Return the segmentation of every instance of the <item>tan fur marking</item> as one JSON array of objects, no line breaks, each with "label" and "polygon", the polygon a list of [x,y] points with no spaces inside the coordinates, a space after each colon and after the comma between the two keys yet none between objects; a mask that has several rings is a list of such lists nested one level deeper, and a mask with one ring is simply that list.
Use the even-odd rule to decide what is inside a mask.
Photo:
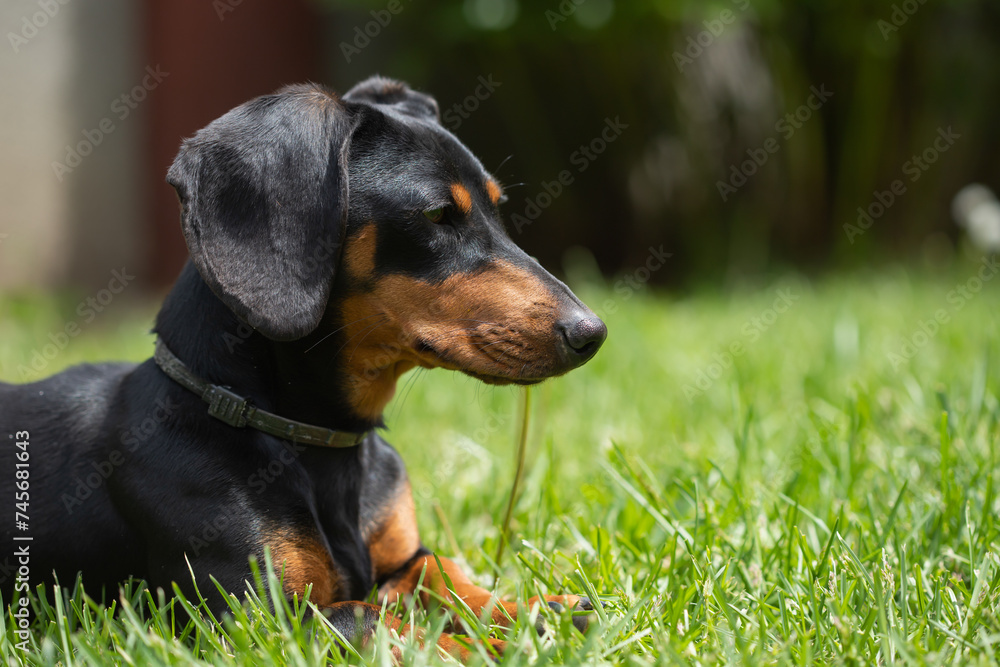
[{"label": "tan fur marking", "polygon": [[[499,383],[513,379],[539,379],[553,374],[557,347],[561,342],[555,329],[556,299],[535,276],[511,264],[499,262],[476,274],[458,274],[434,285],[397,274],[382,277],[372,291],[346,298],[341,307],[348,342],[343,351],[349,401],[361,417],[377,418],[391,398],[400,375],[415,366],[469,371]],[[418,349],[420,343],[430,346],[430,350]]]},{"label": "tan fur marking", "polygon": [[[468,647],[470,639],[464,638],[460,641],[451,635],[445,633],[438,636],[436,644],[439,648],[457,658],[464,663],[468,663],[475,654]],[[405,624],[398,618],[390,614],[385,614],[382,618],[382,623],[397,634],[401,638],[406,638],[412,635],[420,646],[425,646],[425,633],[423,628]],[[378,617],[381,611],[379,606],[361,602],[341,602],[328,607],[336,618],[340,609],[346,610],[351,618],[361,611],[367,611],[371,616]],[[352,635],[357,629],[352,625],[351,627],[337,627],[352,643],[359,647],[368,646],[375,628],[362,628],[362,636]],[[506,642],[487,637],[488,647],[502,656],[506,648]],[[398,646],[394,645],[389,649],[394,659],[393,664],[403,664],[403,655]]]},{"label": "tan fur marking", "polygon": [[352,277],[364,279],[374,272],[375,264],[376,238],[376,227],[374,223],[369,223],[362,228],[361,232],[351,238],[345,249],[343,263],[344,267]]},{"label": "tan fur marking", "polygon": [[[391,603],[398,598],[413,595],[419,581],[424,589],[420,594],[421,603],[426,607],[436,605],[439,598],[449,600],[453,599],[441,570],[446,574],[451,583],[451,588],[476,615],[489,608],[492,622],[497,625],[509,626],[508,618],[517,619],[519,611],[516,603],[493,598],[491,592],[475,585],[453,560],[439,556],[442,568],[438,568],[435,556],[427,556],[416,560],[401,576],[384,585],[378,590],[379,600],[387,599]],[[533,597],[528,600],[529,607],[549,601],[559,602],[569,609],[575,608],[581,598],[574,595]]]},{"label": "tan fur marking", "polygon": [[306,586],[312,585],[310,600],[320,607],[331,604],[338,599],[342,589],[332,557],[314,536],[299,534],[286,528],[279,528],[270,534],[266,542],[270,548],[275,571],[280,578],[283,574],[284,591],[287,596],[298,595],[300,600],[304,597]]},{"label": "tan fur marking", "polygon": [[420,540],[417,526],[415,508],[410,485],[407,481],[402,486],[387,515],[375,530],[368,542],[374,576],[377,580],[398,570],[420,549]]},{"label": "tan fur marking", "polygon": [[494,205],[498,204],[503,194],[502,190],[498,184],[492,179],[488,179],[486,182],[486,190],[491,201]]},{"label": "tan fur marking", "polygon": [[466,214],[470,213],[472,209],[472,200],[471,195],[467,189],[461,184],[456,183],[451,186],[451,193],[457,207],[461,213]]}]

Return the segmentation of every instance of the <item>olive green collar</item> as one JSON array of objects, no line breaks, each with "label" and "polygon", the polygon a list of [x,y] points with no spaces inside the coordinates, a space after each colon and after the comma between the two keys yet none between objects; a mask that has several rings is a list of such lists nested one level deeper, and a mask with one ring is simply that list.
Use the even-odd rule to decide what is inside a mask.
[{"label": "olive green collar", "polygon": [[224,387],[203,380],[190,371],[159,338],[155,348],[154,361],[165,374],[186,389],[201,397],[209,405],[208,414],[236,428],[248,427],[292,442],[324,447],[341,448],[359,445],[368,432],[357,433],[333,430],[284,418],[253,406],[249,400]]}]

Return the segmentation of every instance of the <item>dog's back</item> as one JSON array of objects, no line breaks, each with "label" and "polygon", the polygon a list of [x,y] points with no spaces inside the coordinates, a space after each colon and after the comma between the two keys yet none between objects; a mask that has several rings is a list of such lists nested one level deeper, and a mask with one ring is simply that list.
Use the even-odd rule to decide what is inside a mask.
[{"label": "dog's back", "polygon": [[[5,601],[11,600],[19,566],[26,566],[34,585],[54,570],[69,571],[96,569],[98,583],[108,557],[106,545],[121,541],[127,528],[112,503],[106,482],[115,468],[109,446],[115,438],[114,416],[110,414],[123,379],[135,368],[135,364],[111,363],[78,366],[44,380],[24,385],[0,384],[0,471],[0,496],[14,502],[0,522],[0,540],[17,548],[11,560],[0,561],[0,590]],[[59,567],[65,559],[71,567]]]}]

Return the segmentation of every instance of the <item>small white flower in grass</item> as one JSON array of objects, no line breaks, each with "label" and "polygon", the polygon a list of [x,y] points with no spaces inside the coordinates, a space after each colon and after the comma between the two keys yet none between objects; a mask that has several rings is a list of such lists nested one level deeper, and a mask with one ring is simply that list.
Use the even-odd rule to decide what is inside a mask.
[{"label": "small white flower in grass", "polygon": [[710,575],[705,580],[703,584],[703,596],[707,599],[712,597],[714,588],[714,581]]}]

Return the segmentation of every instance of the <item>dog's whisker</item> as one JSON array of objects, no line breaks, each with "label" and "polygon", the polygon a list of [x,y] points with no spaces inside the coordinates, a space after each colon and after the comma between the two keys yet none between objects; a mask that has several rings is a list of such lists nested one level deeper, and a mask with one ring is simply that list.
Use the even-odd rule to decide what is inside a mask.
[{"label": "dog's whisker", "polygon": [[464,328],[462,329],[454,329],[430,338],[422,339],[427,344],[433,344],[442,341],[471,335],[471,329]]},{"label": "dog's whisker", "polygon": [[493,174],[499,171],[509,160],[513,158],[514,154],[510,154],[493,170]]},{"label": "dog's whisker", "polygon": [[487,321],[469,318],[453,318],[445,321],[463,321],[474,322],[482,324],[491,325],[496,326],[503,327],[503,325],[497,322],[491,321]]},{"label": "dog's whisker", "polygon": [[375,314],[367,316],[346,324],[333,331],[332,331],[324,336],[318,341],[305,350],[304,353],[307,353],[332,336],[342,330],[357,323],[380,315],[385,315],[382,313],[375,313]]},{"label": "dog's whisker", "polygon": [[500,348],[496,348],[489,352],[482,352],[486,357],[498,365],[503,365],[506,358],[516,362],[523,361],[523,358],[505,351]]},{"label": "dog's whisker", "polygon": [[339,358],[340,355],[350,342],[360,335],[367,333],[388,321],[388,317],[384,317],[383,321],[377,322],[373,325],[369,325],[364,328],[347,339],[334,355],[334,358]]},{"label": "dog's whisker", "polygon": [[352,360],[354,355],[368,336],[380,327],[388,322],[388,317],[386,319],[378,323],[374,326],[370,328],[358,342],[352,352],[349,356],[347,361],[348,363]]},{"label": "dog's whisker", "polygon": [[[506,341],[500,340],[480,345],[476,344],[472,345],[478,350],[485,353],[486,349],[499,344],[510,344]],[[510,356],[514,356],[512,353],[502,348],[496,348],[496,350],[499,350],[506,354]]]},{"label": "dog's whisker", "polygon": [[424,369],[417,367],[411,375],[411,377],[407,380],[400,397],[395,403],[393,411],[393,417],[401,412],[405,402],[416,383],[416,381]]}]

